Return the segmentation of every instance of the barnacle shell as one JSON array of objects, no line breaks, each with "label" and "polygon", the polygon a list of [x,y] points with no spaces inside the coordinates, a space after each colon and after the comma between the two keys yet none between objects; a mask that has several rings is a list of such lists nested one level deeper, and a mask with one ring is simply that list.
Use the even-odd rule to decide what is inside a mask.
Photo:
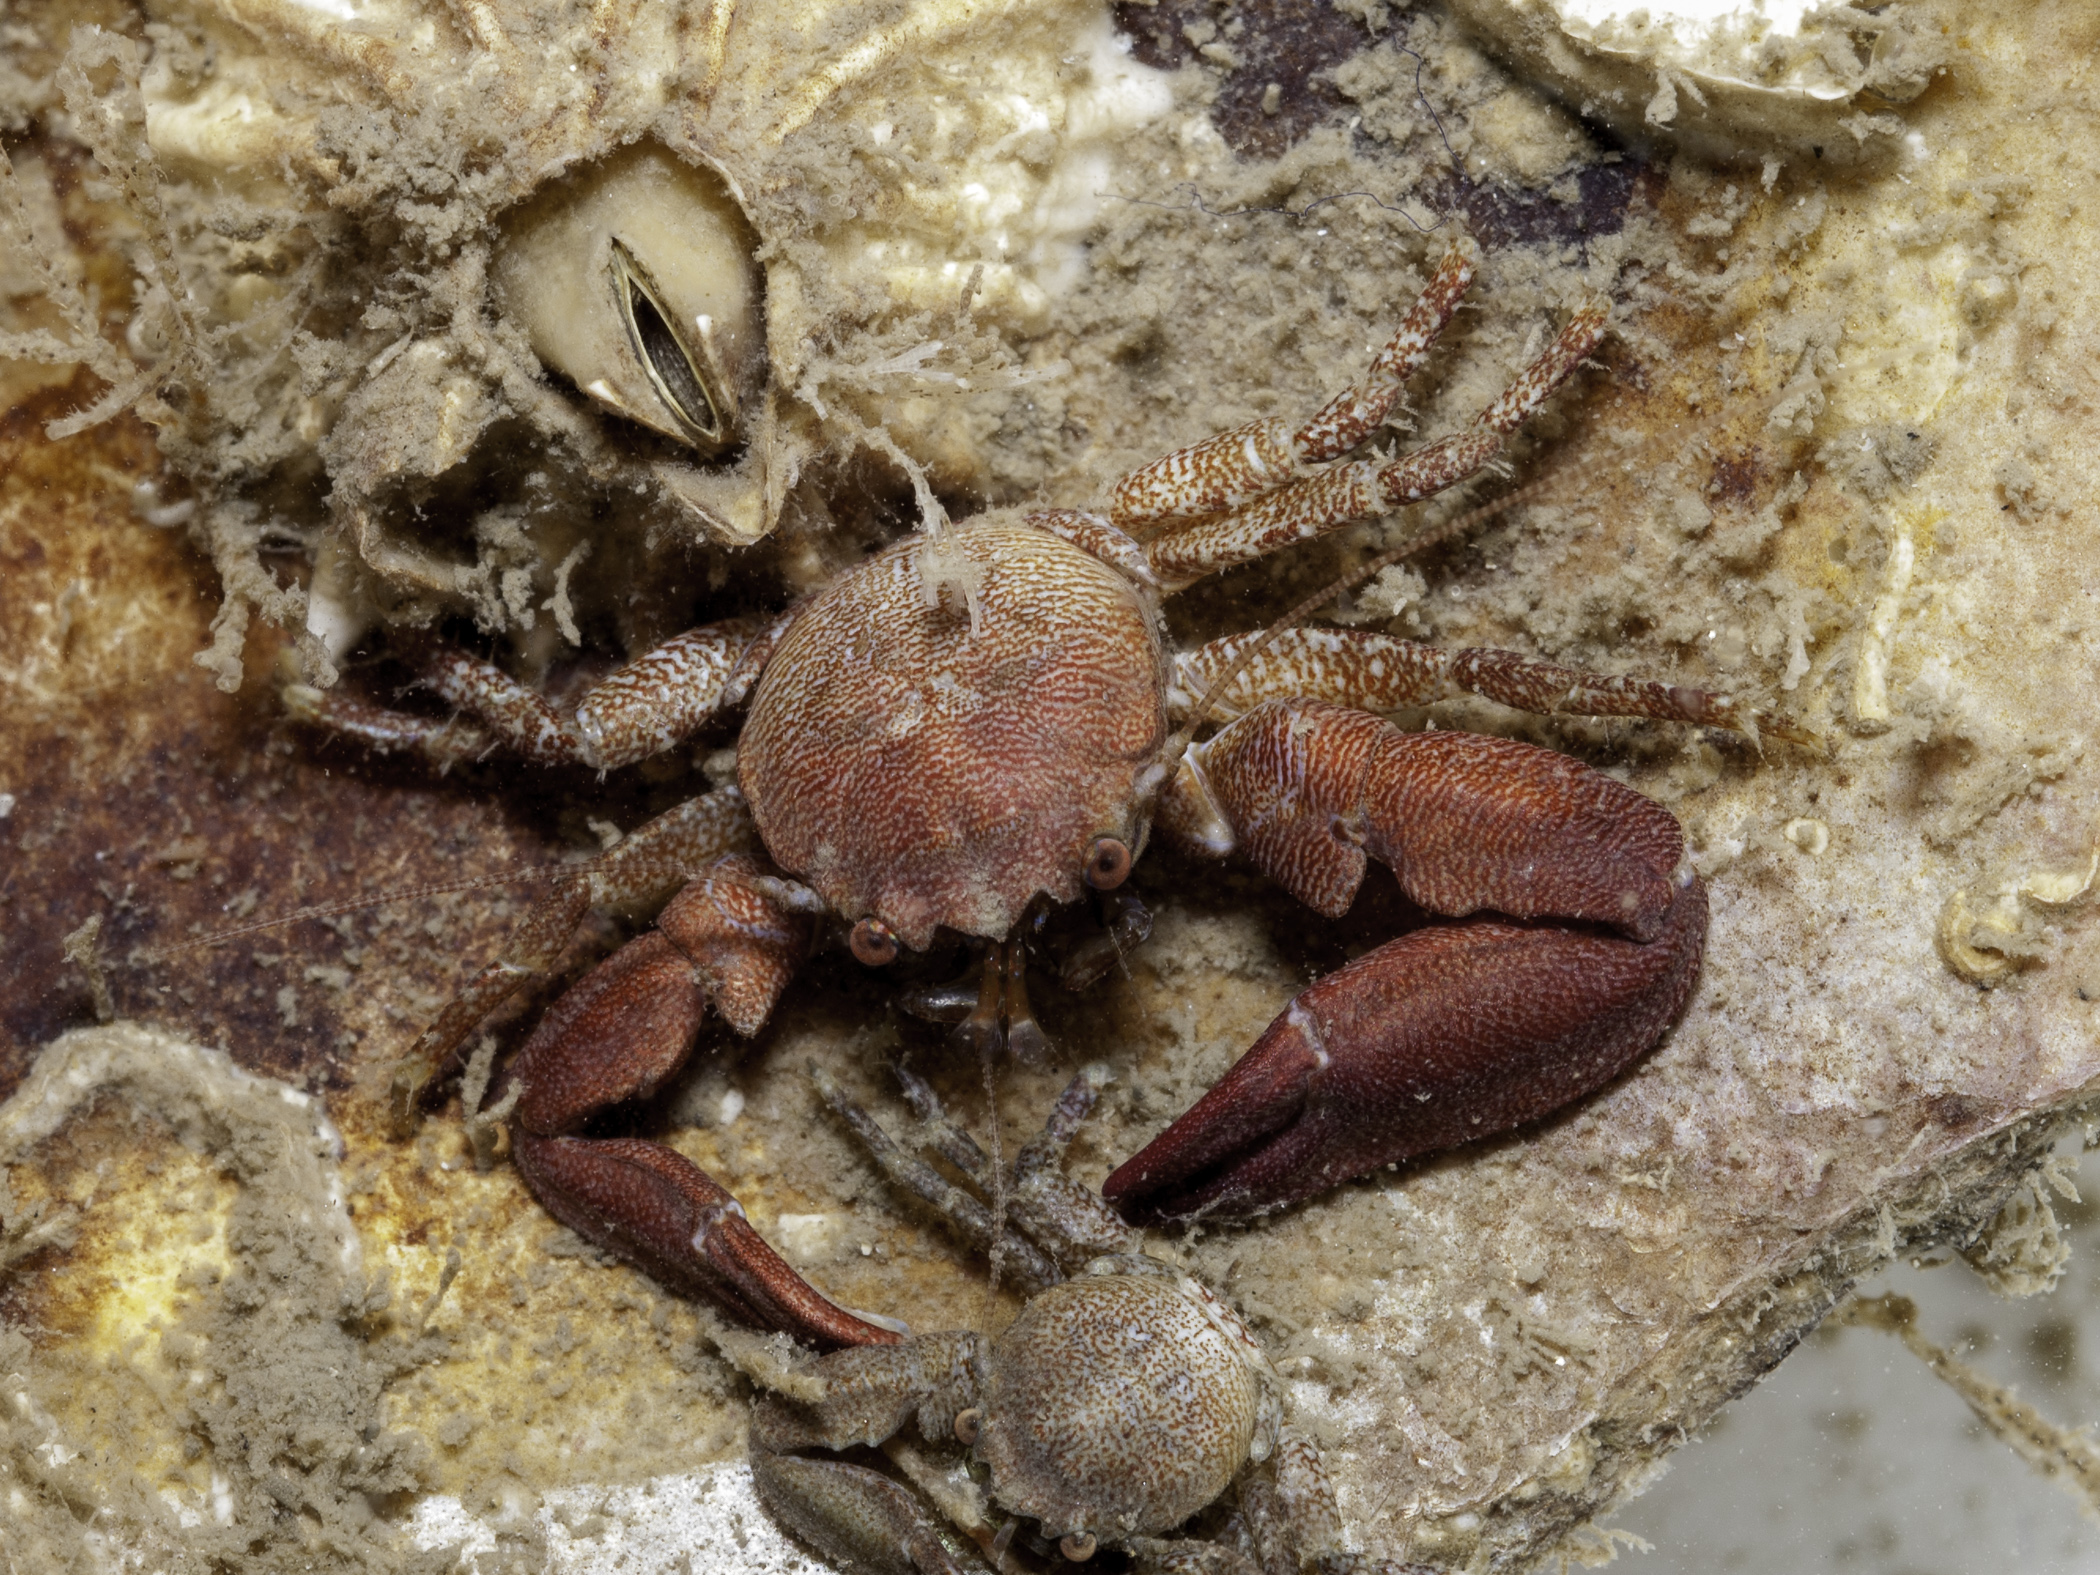
[{"label": "barnacle shell", "polygon": [[497,299],[506,316],[524,331],[541,363],[614,412],[692,446],[701,460],[714,459],[740,437],[745,412],[756,405],[764,368],[762,289],[749,225],[725,183],[649,142],[623,150],[594,168],[549,184],[505,218],[495,261]]},{"label": "barnacle shell", "polygon": [[2100,851],[2096,851],[2081,869],[2031,871],[2003,882],[1986,902],[1978,900],[1967,887],[1955,890],[1942,905],[1935,931],[1935,943],[1943,960],[1952,971],[1969,982],[1988,987],[2003,982],[2026,960],[2033,960],[2048,950],[2037,921],[2036,908],[2063,908],[2084,898],[2100,871]]},{"label": "barnacle shell", "polygon": [[[799,475],[864,444],[937,486],[987,490],[966,410],[909,396],[943,384],[996,393],[1042,374],[1021,364],[1056,292],[1076,277],[1076,239],[1093,215],[1104,149],[1168,103],[1089,6],[972,0],[578,8],[554,18],[532,8],[365,0],[346,9],[294,0],[157,0],[162,30],[142,83],[145,139],[183,243],[175,256],[211,346],[215,405],[192,463],[245,489],[320,465],[336,530],[387,593],[341,589],[319,620],[340,634],[406,594],[406,612],[465,601],[485,626],[531,622],[516,597],[491,596],[488,539],[529,521],[597,515],[593,530],[749,545],[770,531]],[[541,586],[578,538],[566,525],[534,536]],[[431,504],[434,494],[467,496],[495,525]]]},{"label": "barnacle shell", "polygon": [[1711,158],[1797,156],[1840,166],[1880,158],[1904,125],[1881,111],[1919,96],[1946,56],[1936,33],[1895,7],[1877,12],[1825,6],[1789,26],[1750,8],[1712,18],[1644,7],[1586,4],[1581,0],[1453,0],[1453,10],[1519,68],[1591,117],[1601,118],[1632,138],[1662,136]]}]

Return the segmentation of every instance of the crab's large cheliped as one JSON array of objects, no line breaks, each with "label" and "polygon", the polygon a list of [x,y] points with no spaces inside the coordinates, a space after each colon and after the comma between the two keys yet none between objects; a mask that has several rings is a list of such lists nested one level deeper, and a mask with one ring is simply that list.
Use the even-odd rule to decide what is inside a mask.
[{"label": "crab's large cheliped", "polygon": [[604,408],[690,446],[701,459],[714,459],[740,440],[748,405],[765,379],[763,293],[750,227],[724,181],[651,143],[642,143],[548,186],[505,219],[492,271],[504,313],[522,328],[540,361]]},{"label": "crab's large cheliped", "polygon": [[500,744],[532,760],[612,769],[662,751],[747,698],[738,781],[645,824],[593,865],[552,884],[506,950],[443,1011],[396,1071],[397,1115],[406,1123],[439,1066],[495,1003],[555,961],[589,906],[676,894],[656,926],[590,973],[545,1016],[517,1060],[516,1161],[547,1206],[578,1230],[757,1323],[833,1346],[894,1339],[826,1302],[758,1240],[721,1187],[668,1147],[592,1134],[598,1113],[651,1092],[682,1063],[709,1008],[747,1035],[765,1023],[825,916],[850,928],[852,955],[875,967],[950,932],[986,942],[981,993],[959,1032],[986,1050],[1044,1048],[1027,1003],[1024,919],[1033,906],[1119,885],[1154,829],[1203,854],[1239,854],[1317,912],[1340,916],[1376,859],[1434,921],[1376,948],[1301,993],[1216,1089],[1108,1177],[1104,1195],[1131,1222],[1272,1210],[1393,1162],[1523,1125],[1607,1083],[1653,1046],[1689,997],[1704,946],[1707,900],[1668,811],[1594,769],[1535,745],[1445,730],[1406,735],[1380,715],[1463,692],[1525,709],[1752,728],[1730,700],[1680,686],[1586,673],[1505,651],[1447,651],[1364,630],[1290,628],[1257,648],[1242,634],[1173,654],[1162,631],[1160,600],[1207,575],[1439,491],[1479,472],[1604,337],[1602,305],[1585,306],[1467,427],[1396,458],[1345,458],[1377,434],[1466,290],[1475,264],[1463,246],[1446,255],[1364,380],[1300,423],[1270,417],[1167,456],[1112,487],[1105,512],[1014,511],[945,526],[878,552],[784,614],[688,630],[614,673],[566,715],[493,665],[440,645],[421,654],[425,682],[456,714],[420,718],[305,689],[292,697],[303,715],[374,744],[454,760]]}]

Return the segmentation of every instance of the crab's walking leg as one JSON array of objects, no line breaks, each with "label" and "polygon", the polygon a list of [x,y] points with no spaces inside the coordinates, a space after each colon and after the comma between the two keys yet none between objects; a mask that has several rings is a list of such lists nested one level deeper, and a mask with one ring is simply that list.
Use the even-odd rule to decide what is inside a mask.
[{"label": "crab's walking leg", "polygon": [[595,904],[629,905],[660,898],[723,855],[756,848],[756,838],[740,793],[731,787],[684,802],[637,829],[600,860],[558,876],[509,935],[500,954],[450,1000],[392,1070],[390,1096],[391,1115],[398,1133],[412,1129],[425,1090],[460,1043],[498,1004],[555,963],[587,911]]},{"label": "crab's walking leg", "polygon": [[882,1575],[986,1575],[987,1565],[960,1555],[945,1545],[938,1527],[905,1487],[878,1472],[842,1461],[765,1454],[754,1447],[751,1462],[753,1484],[770,1513],[843,1569]]},{"label": "crab's walking leg", "polygon": [[[956,1436],[957,1418],[979,1399],[982,1341],[970,1332],[919,1336],[885,1349],[840,1351],[818,1358],[803,1370],[823,1385],[823,1399],[803,1404],[769,1393],[754,1405],[749,1437],[753,1483],[770,1512],[833,1562],[848,1570],[890,1575],[984,1575],[986,1566],[949,1545],[937,1524],[908,1489],[878,1472],[835,1459],[802,1457],[795,1450],[884,1446],[915,1416],[929,1439]],[[991,1532],[973,1506],[959,1496],[952,1501],[964,1532],[989,1544]]]},{"label": "crab's walking leg", "polygon": [[910,1147],[929,1145],[989,1197],[999,1184],[989,1155],[950,1119],[931,1087],[902,1065],[893,1069],[919,1121],[918,1132],[901,1145],[871,1115],[846,1097],[827,1073],[813,1073],[821,1098],[854,1133],[871,1158],[893,1182],[948,1220],[969,1243],[989,1253],[996,1239],[1006,1265],[1033,1290],[1053,1285],[1097,1256],[1131,1250],[1131,1232],[1092,1191],[1064,1175],[1063,1153],[1095,1104],[1108,1075],[1100,1066],[1085,1067],[1064,1090],[1042,1132],[1023,1147],[1013,1164],[1007,1194],[1009,1221],[1026,1234],[997,1235],[994,1211],[912,1153]]},{"label": "crab's walking leg", "polygon": [[379,707],[340,692],[288,685],[285,704],[295,717],[353,739],[380,753],[416,750],[442,766],[477,757],[497,746],[536,765],[581,765],[605,771],[638,762],[675,744],[745,697],[787,620],[762,624],[742,619],[706,626],[674,636],[613,673],[587,693],[571,717],[493,664],[432,639],[414,653],[425,686],[471,720],[428,718]]},{"label": "crab's walking leg", "polygon": [[897,1337],[833,1306],[790,1269],[751,1228],[736,1200],[682,1156],[655,1143],[581,1136],[589,1118],[609,1107],[649,1096],[684,1062],[709,1005],[746,1036],[762,1026],[808,946],[810,920],[783,895],[786,885],[753,858],[733,854],[717,860],[664,908],[655,930],[632,941],[588,974],[547,1012],[507,1074],[523,1088],[515,1109],[514,1161],[547,1210],[586,1237],[629,1259],[672,1288],[708,1297],[733,1315],[760,1328],[782,1330],[824,1347],[887,1343]]},{"label": "crab's walking leg", "polygon": [[[819,1070],[814,1075],[819,1093],[829,1108],[851,1129],[872,1161],[896,1184],[948,1220],[973,1246],[988,1253],[996,1250],[1015,1278],[1031,1292],[1059,1283],[1064,1277],[1058,1266],[1030,1241],[1009,1230],[1002,1232],[990,1208],[893,1140],[876,1120],[846,1096],[829,1075]],[[960,1152],[976,1161],[965,1172],[981,1185],[990,1186],[989,1165],[975,1143],[942,1120],[942,1128],[928,1132],[952,1163]],[[958,1150],[952,1139],[960,1137],[969,1148]]]},{"label": "crab's walking leg", "polygon": [[1600,302],[1581,309],[1546,350],[1477,416],[1473,426],[1389,462],[1361,461],[1337,465],[1263,494],[1237,511],[1178,529],[1147,544],[1145,553],[1158,580],[1169,587],[1185,586],[1209,574],[1341,527],[1427,498],[1479,473],[1502,449],[1505,439],[1558,388],[1605,335],[1607,308]]},{"label": "crab's walking leg", "polygon": [[1270,697],[1289,695],[1374,711],[1391,711],[1470,693],[1530,713],[1644,717],[1756,733],[1769,719],[1740,710],[1731,699],[1698,689],[1636,677],[1595,674],[1493,648],[1446,649],[1369,631],[1316,627],[1283,630],[1272,637],[1260,631],[1224,637],[1176,658],[1169,708],[1186,717],[1251,645],[1268,642],[1210,702],[1209,716],[1228,721]]},{"label": "crab's walking leg", "polygon": [[416,753],[442,768],[487,754],[496,742],[486,730],[460,717],[435,718],[379,706],[338,689],[324,691],[302,683],[287,684],[282,695],[287,713],[295,720],[314,725],[358,744],[375,754]]},{"label": "crab's walking leg", "polygon": [[1403,734],[1375,716],[1314,701],[1269,701],[1190,753],[1159,809],[1162,827],[1217,853],[1233,844],[1301,900],[1329,916],[1347,911],[1371,856],[1391,866],[1406,894],[1428,911],[1465,922],[1427,926],[1375,950],[1303,991],[1217,1086],[1104,1184],[1104,1196],[1132,1221],[1273,1209],[1398,1160],[1498,1133],[1544,1115],[1604,1085],[1653,1045],[1688,997],[1704,947],[1706,892],[1686,862],[1679,825],[1660,805],[1561,754],[1512,741],[1455,732]]},{"label": "crab's walking leg", "polygon": [[1124,476],[1110,492],[1109,519],[1120,531],[1140,533],[1176,522],[1225,513],[1292,480],[1301,465],[1331,460],[1357,446],[1378,430],[1402,395],[1404,387],[1450,319],[1474,276],[1475,264],[1464,251],[1454,248],[1445,257],[1389,344],[1372,363],[1363,382],[1339,395],[1300,428],[1274,416],[1219,434],[1154,461]]},{"label": "crab's walking leg", "polygon": [[1439,1575],[1432,1567],[1371,1558],[1347,1549],[1338,1505],[1322,1456],[1310,1439],[1285,1430],[1264,1471],[1252,1475],[1241,1489],[1240,1512],[1256,1567],[1263,1571],[1315,1569],[1322,1575]]}]

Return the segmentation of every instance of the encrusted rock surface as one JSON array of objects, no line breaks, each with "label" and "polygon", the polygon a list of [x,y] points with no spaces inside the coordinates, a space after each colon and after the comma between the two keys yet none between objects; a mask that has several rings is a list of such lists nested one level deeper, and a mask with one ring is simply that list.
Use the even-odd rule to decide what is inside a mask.
[{"label": "encrusted rock surface", "polygon": [[[1318,75],[1275,67],[1331,107],[1266,140],[1229,129],[1260,113],[1261,32],[1206,16],[1139,44],[1178,75],[1176,109],[1118,151],[1077,277],[1025,348],[1063,376],[970,406],[976,442],[1030,446],[1019,484],[1077,504],[1130,462],[1252,413],[1310,406],[1356,367],[1455,215],[1489,247],[1476,314],[1418,394],[1425,433],[1463,417],[1565,308],[1596,287],[1620,300],[1616,337],[1522,460],[1543,489],[1528,507],[1341,604],[1352,621],[1735,690],[1817,729],[1822,751],[1440,706],[1436,722],[1520,733],[1612,768],[1680,814],[1714,897],[1702,984],[1662,1050],[1605,1095],[1537,1129],[1359,1184],[1260,1224],[1156,1243],[1233,1298],[1271,1347],[1365,1546],[1392,1556],[1513,1568],[1592,1545],[1580,1530],[1791,1348],[1872,1265],[1949,1244],[2015,1289],[2048,1277],[2050,1231],[2034,1169],[2100,1089],[2100,936],[2085,905],[2100,808],[2089,740],[2100,566],[2091,538],[2098,307],[2089,277],[2096,19],[2072,4],[1988,19],[1951,4],[1904,7],[1943,40],[1948,66],[1900,113],[1904,151],[1885,171],[1838,176],[1792,156],[1724,169],[1609,150],[1435,11],[1352,10],[1355,44]],[[115,1011],[325,1097],[361,1262],[322,1261],[238,1213],[265,1171],[137,1079],[0,1157],[0,1368],[12,1377],[0,1464],[57,1561],[87,1558],[77,1505],[104,1509],[93,1536],[164,1538],[162,1487],[269,1568],[297,1549],[335,1567],[405,1567],[417,1494],[452,1494],[504,1536],[480,1568],[543,1558],[542,1493],[645,1480],[739,1454],[745,1389],[692,1313],[553,1228],[504,1165],[477,1171],[449,1106],[409,1145],[381,1135],[384,1065],[517,911],[521,891],[425,897],[186,952],[146,952],[241,920],[554,858],[703,784],[709,751],[598,782],[484,764],[440,778],[304,735],[276,713],[262,635],[231,698],[195,665],[221,591],[205,558],[138,516],[183,493],[131,416],[55,443],[42,430],[101,392],[89,375],[13,381],[0,434],[0,1094],[94,1005],[61,940],[92,915]],[[822,1115],[802,1069],[822,1057],[869,1100],[888,1101],[880,1060],[907,1049],[981,1129],[977,1071],[890,1007],[884,982],[832,949],[754,1048],[714,1037],[659,1121],[827,1291],[933,1328],[1012,1315],[938,1228],[909,1215]],[[1118,1079],[1074,1166],[1095,1181],[1220,1073],[1306,977],[1375,941],[1389,902],[1371,891],[1345,921],[1315,924],[1257,881],[1151,853],[1133,878],[1159,922],[1125,978],[1040,1006],[1065,1056],[1109,1061]],[[313,1405],[337,1421],[309,1438],[233,1426],[287,1348],[246,1342],[258,1307],[310,1332],[324,1290],[361,1355]],[[9,150],[116,310],[127,289],[121,214],[42,107]],[[1238,571],[1174,605],[1183,638],[1267,617],[1384,538],[1376,527],[1290,561]],[[877,487],[778,550],[789,565],[895,530],[897,487]],[[795,574],[745,563],[710,589],[711,547],[684,548],[681,614],[774,595]],[[1034,1127],[1064,1069],[1008,1074],[997,1095],[1009,1145]],[[572,1555],[618,1528],[571,1507],[561,1535]],[[611,657],[623,620],[585,603],[585,641]],[[300,1504],[339,1492],[373,1508],[356,1524]],[[615,938],[609,922],[578,938],[570,976]],[[290,582],[307,561],[291,546],[258,559]]]}]

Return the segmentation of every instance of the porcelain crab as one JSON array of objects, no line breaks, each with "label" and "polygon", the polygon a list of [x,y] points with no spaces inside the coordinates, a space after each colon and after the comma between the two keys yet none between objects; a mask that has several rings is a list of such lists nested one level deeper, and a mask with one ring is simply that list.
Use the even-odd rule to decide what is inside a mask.
[{"label": "porcelain crab", "polygon": [[[1331,1575],[1405,1575],[1401,1567],[1351,1551],[1318,1447],[1287,1424],[1282,1383],[1259,1341],[1231,1306],[1186,1273],[1136,1250],[1135,1232],[1060,1169],[1061,1155],[1107,1078],[1099,1066],[1083,1069],[1005,1177],[919,1080],[898,1069],[924,1138],[984,1193],[1004,1192],[1026,1236],[1006,1236],[1009,1258],[1036,1294],[995,1339],[967,1331],[924,1334],[891,1346],[837,1350],[797,1368],[791,1394],[767,1393],[754,1409],[750,1433],[754,1482],[773,1515],[843,1568],[889,1575],[974,1575],[984,1569],[968,1542],[1005,1569],[1012,1544],[1082,1563],[1104,1548],[1126,1552],[1144,1569],[1238,1574],[1316,1568]],[[820,1072],[818,1090],[895,1182],[920,1195],[981,1245],[990,1245],[982,1203],[930,1171]],[[854,1446],[884,1448],[925,1496],[866,1466],[829,1457]],[[967,1451],[966,1471],[942,1470],[900,1439],[913,1418],[929,1446]]]},{"label": "porcelain crab", "polygon": [[[644,654],[564,713],[490,663],[433,642],[420,654],[425,681],[456,713],[422,717],[295,685],[296,713],[368,745],[450,761],[500,748],[530,761],[616,768],[656,753],[729,706],[746,705],[734,786],[680,804],[538,899],[505,950],[443,1009],[396,1072],[393,1097],[405,1122],[438,1068],[493,1005],[551,964],[590,905],[673,895],[652,930],[616,952],[551,1007],[514,1063],[516,1162],[546,1207],[584,1234],[751,1320],[829,1346],[892,1338],[833,1307],[770,1253],[726,1191],[667,1147],[583,1133],[598,1111],[651,1093],[681,1065],[709,1006],[745,1036],[763,1026],[823,922],[843,921],[856,959],[877,968],[949,930],[986,944],[978,1026],[995,1036],[1030,1030],[1016,928],[1031,905],[1118,887],[1154,830],[1211,855],[1236,851],[1320,913],[1343,913],[1374,856],[1437,922],[1382,946],[1304,990],[1216,1089],[1107,1179],[1106,1198],[1130,1221],[1269,1211],[1386,1164],[1521,1125],[1603,1085],[1651,1047],[1688,997],[1704,944],[1707,903],[1671,814],[1603,774],[1544,748],[1456,731],[1403,734],[1375,714],[1461,690],[1534,711],[1638,716],[1750,730],[1755,717],[1700,689],[1580,672],[1499,650],[1445,651],[1376,633],[1301,627],[1169,651],[1159,601],[1219,569],[1428,496],[1478,472],[1605,336],[1605,305],[1588,305],[1469,427],[1394,459],[1345,459],[1380,429],[1474,276],[1471,251],[1448,252],[1365,378],[1303,423],[1269,418],[1171,454],[1122,478],[1102,511],[1003,511],[896,543],[776,618],[699,627]],[[1194,735],[1214,712],[1230,722],[1201,743]]]}]

